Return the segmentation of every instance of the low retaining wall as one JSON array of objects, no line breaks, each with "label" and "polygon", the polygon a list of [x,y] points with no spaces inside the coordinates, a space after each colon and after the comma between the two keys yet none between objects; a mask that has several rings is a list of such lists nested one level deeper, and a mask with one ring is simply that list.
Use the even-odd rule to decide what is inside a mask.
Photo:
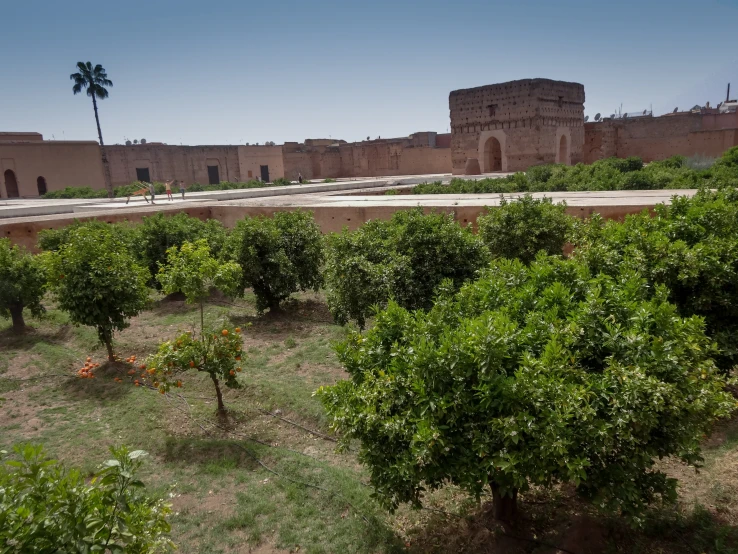
[{"label": "low retaining wall", "polygon": [[[301,209],[311,211],[323,233],[339,232],[345,228],[354,230],[371,219],[390,219],[395,212],[411,208],[406,205],[359,206],[246,206],[217,203],[203,203],[198,205],[138,208],[127,212],[120,209],[78,214],[63,214],[52,216],[40,216],[0,220],[0,237],[10,238],[12,242],[33,251],[37,251],[36,245],[39,232],[44,229],[56,229],[66,226],[76,220],[83,221],[95,219],[109,223],[129,222],[136,223],[141,222],[143,217],[162,212],[168,215],[184,213],[202,220],[217,219],[227,227],[233,227],[238,220],[248,216],[271,216],[277,212]],[[608,219],[622,220],[626,215],[653,209],[655,203],[644,199],[644,204],[628,205],[608,205],[568,206],[566,212],[573,216],[586,218],[596,212]],[[486,212],[488,208],[482,203],[472,206],[459,206],[450,201],[448,205],[428,207],[423,208],[426,213],[451,213],[461,225],[472,224],[475,231],[477,217]]]}]

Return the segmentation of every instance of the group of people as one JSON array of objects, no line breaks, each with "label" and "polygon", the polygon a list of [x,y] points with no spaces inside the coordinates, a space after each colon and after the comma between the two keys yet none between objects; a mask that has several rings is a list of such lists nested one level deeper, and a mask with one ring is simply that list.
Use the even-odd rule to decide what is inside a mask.
[{"label": "group of people", "polygon": [[[142,195],[147,204],[148,203],[147,192],[151,197],[151,205],[155,204],[155,199],[156,191],[153,183],[144,183],[144,187],[138,191],[135,192],[131,195],[128,195],[126,204],[128,204],[132,195]],[[165,181],[165,190],[168,200],[173,201],[172,186],[176,183],[178,183],[179,188],[183,201],[185,197],[185,186],[184,181],[180,180],[178,181],[173,179]]]}]

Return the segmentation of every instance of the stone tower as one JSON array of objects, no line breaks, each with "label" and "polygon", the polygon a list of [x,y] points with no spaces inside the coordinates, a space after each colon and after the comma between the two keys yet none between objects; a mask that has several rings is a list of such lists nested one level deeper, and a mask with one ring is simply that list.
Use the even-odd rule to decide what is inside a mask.
[{"label": "stone tower", "polygon": [[451,142],[453,174],[463,174],[468,159],[477,159],[483,173],[499,171],[522,171],[532,166],[547,163],[575,164],[581,161],[584,141],[584,88],[582,84],[544,79],[524,79],[504,83],[457,90],[450,93],[449,102],[452,135]]}]

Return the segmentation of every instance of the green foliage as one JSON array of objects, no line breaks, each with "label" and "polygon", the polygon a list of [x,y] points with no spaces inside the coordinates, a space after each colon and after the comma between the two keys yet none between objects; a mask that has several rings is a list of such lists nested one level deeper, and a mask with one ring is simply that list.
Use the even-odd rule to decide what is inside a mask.
[{"label": "green foliage", "polygon": [[281,178],[273,179],[271,183],[273,187],[274,186],[286,186],[294,184],[290,180],[283,177],[279,177]]},{"label": "green foliage", "polygon": [[[81,198],[86,199],[103,198],[107,198],[107,191],[103,190],[92,189],[91,187],[86,186],[84,187],[67,187],[63,189],[45,193],[42,197],[46,199],[62,199]],[[235,182],[223,181],[217,184],[209,185],[211,184],[204,185],[197,183],[193,184],[185,188],[189,192],[231,190],[268,187],[276,185],[274,183],[270,184],[264,183],[255,179],[244,182]],[[130,184],[114,187],[113,192],[115,197],[127,197],[144,187],[148,188],[148,184],[140,181],[135,181]],[[153,182],[155,189],[155,194],[160,195],[165,193],[165,187],[164,182]],[[179,193],[178,187],[173,185],[173,193]]]},{"label": "green foliage", "polygon": [[336,320],[341,323],[353,320],[363,327],[374,306],[385,306],[390,297],[407,309],[426,309],[431,306],[437,286],[445,279],[450,279],[456,288],[474,276],[476,271],[485,265],[490,257],[480,238],[474,235],[469,228],[463,228],[454,221],[451,215],[434,214],[426,215],[421,208],[396,212],[390,221],[372,220],[351,233],[347,230],[329,237],[325,274],[328,305]]},{"label": "green foliage", "polygon": [[158,388],[159,392],[166,393],[172,386],[181,387],[179,375],[187,371],[197,371],[207,373],[211,378],[216,388],[219,410],[224,413],[225,409],[219,384],[223,382],[228,388],[242,388],[236,376],[242,369],[242,340],[240,328],[227,328],[206,331],[201,338],[193,337],[192,333],[184,333],[174,340],[161,343],[156,353],[147,360],[148,373],[152,376],[153,386]]},{"label": "green foliage", "polygon": [[723,168],[738,171],[738,146],[735,146],[726,151],[722,156],[714,165],[718,168]]},{"label": "green foliage", "polygon": [[[152,276],[156,276],[161,266],[166,263],[168,250],[173,247],[180,247],[186,242],[194,242],[200,239],[205,239],[213,256],[217,257],[223,246],[226,236],[225,228],[218,220],[210,219],[203,221],[183,213],[168,215],[158,213],[152,216],[144,217],[141,224],[134,228],[135,251],[139,259],[149,270]],[[152,278],[152,285],[158,286],[158,282]]]},{"label": "green foliage", "polygon": [[738,154],[733,152],[736,148],[728,151],[713,165],[705,161],[688,160],[680,155],[646,165],[639,158],[633,157],[625,159],[613,158],[598,161],[588,165],[580,163],[573,166],[557,165],[546,165],[531,167],[527,171],[500,178],[488,178],[478,180],[452,179],[450,185],[444,185],[439,182],[417,185],[412,191],[417,194],[464,194],[532,192],[634,190],[699,188],[705,186],[716,188],[727,186],[738,186],[738,162],[730,161],[738,158]]},{"label": "green foliage", "polygon": [[323,180],[323,183],[332,183],[336,182],[336,179],[332,178],[327,178]]},{"label": "green foliage", "polygon": [[317,290],[322,283],[321,268],[323,261],[323,238],[319,227],[314,221],[312,212],[293,211],[289,212],[276,212],[273,217],[245,218],[237,222],[226,242],[223,252],[224,258],[238,263],[243,270],[240,291],[252,286],[256,298],[258,310],[263,311],[267,308],[278,309],[281,302],[299,290]]},{"label": "green foliage", "polygon": [[156,277],[166,294],[180,292],[184,294],[188,303],[201,303],[209,294],[211,288],[216,288],[228,296],[235,296],[241,277],[241,269],[236,263],[219,261],[212,256],[207,240],[201,239],[194,242],[186,242],[180,247],[174,246],[167,250],[166,264],[160,266]]},{"label": "green foliage", "polygon": [[23,326],[22,312],[24,308],[30,310],[34,316],[41,316],[45,311],[41,302],[44,293],[45,279],[44,269],[37,256],[33,256],[16,245],[12,245],[9,239],[0,239],[0,317],[8,317],[13,316],[16,329],[21,330]]},{"label": "green foliage", "polygon": [[123,224],[111,224],[95,219],[84,221],[80,221],[75,219],[73,223],[64,227],[57,229],[42,229],[38,235],[38,245],[41,250],[50,251],[58,251],[62,245],[68,242],[72,233],[81,228],[89,229],[95,232],[99,232],[105,234],[112,234],[122,244],[124,244],[129,252],[134,252],[138,249],[135,245],[136,238],[131,226]]},{"label": "green foliage", "polygon": [[498,208],[489,208],[487,214],[478,217],[478,231],[493,257],[517,258],[526,263],[532,262],[536,255],[541,250],[550,255],[561,255],[563,248],[572,225],[573,217],[566,215],[566,204],[553,204],[550,199],[533,199],[529,194],[511,202],[503,197]]},{"label": "green foliage", "polygon": [[148,496],[141,481],[135,478],[145,452],[111,447],[113,458],[102,465],[91,482],[87,483],[78,470],[66,468],[58,462],[48,458],[41,446],[23,445],[14,448],[15,456],[5,460],[0,467],[0,550],[5,553],[23,554],[61,552],[109,552],[113,554],[150,554],[173,551],[175,545],[167,538],[171,528],[166,518],[171,511],[169,505]]},{"label": "green foliage", "polygon": [[670,301],[676,304],[682,316],[698,315],[705,318],[707,334],[717,341],[720,351],[715,360],[720,367],[727,370],[738,362],[738,190],[724,189],[716,192],[701,190],[694,198],[674,197],[671,206],[659,205],[654,218],[647,212],[627,217],[624,223],[605,221],[598,216],[579,226],[573,241],[576,247],[574,254],[594,271],[615,275],[624,269],[637,271],[646,278],[651,285],[663,284],[668,287]]},{"label": "green foliage", "polygon": [[94,198],[107,198],[107,191],[103,189],[93,189],[88,186],[83,186],[81,187],[66,187],[63,189],[53,191],[49,191],[42,195],[42,198],[47,199],[66,199],[83,198],[87,199]]},{"label": "green foliage", "polygon": [[336,350],[351,379],[317,391],[344,445],[355,439],[361,441],[360,460],[368,466],[378,498],[391,509],[404,502],[420,503],[424,492],[452,483],[478,497],[489,483],[505,495],[537,486],[571,483],[598,506],[627,514],[637,523],[646,505],[658,498],[675,499],[675,482],[657,469],[654,459],[672,455],[691,465],[700,463],[700,440],[717,418],[728,416],[737,402],[724,389],[724,380],[710,358],[711,346],[699,317],[680,318],[661,285],[650,294],[646,282],[635,274],[593,276],[582,263],[542,256],[528,267],[517,260],[497,259],[478,281],[465,285],[458,294],[444,293],[430,312],[410,312],[391,302],[365,334],[354,332]]},{"label": "green foliage", "polygon": [[113,359],[112,343],[114,331],[128,327],[130,319],[144,309],[148,296],[146,269],[138,264],[128,251],[126,246],[110,228],[83,226],[70,230],[66,240],[57,251],[46,252],[43,256],[46,264],[49,286],[57,300],[60,309],[69,313],[71,322],[76,325],[86,325],[95,327],[100,341],[108,347],[109,359]]}]

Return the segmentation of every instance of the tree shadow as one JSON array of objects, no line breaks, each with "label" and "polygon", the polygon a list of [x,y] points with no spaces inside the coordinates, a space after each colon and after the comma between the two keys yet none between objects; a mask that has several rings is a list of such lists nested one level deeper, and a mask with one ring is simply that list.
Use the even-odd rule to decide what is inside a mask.
[{"label": "tree shadow", "polygon": [[280,310],[268,310],[262,314],[253,316],[236,314],[229,314],[228,318],[233,325],[242,326],[249,326],[249,332],[259,335],[271,335],[302,330],[306,327],[327,325],[331,325],[335,323],[326,304],[312,299],[301,299],[291,298],[281,304]]},{"label": "tree shadow", "polygon": [[28,350],[32,348],[40,342],[59,344],[67,342],[71,337],[73,333],[73,325],[69,324],[63,324],[56,327],[54,332],[49,332],[39,329],[32,325],[26,325],[25,331],[18,333],[11,327],[0,331],[0,351],[5,350]]},{"label": "tree shadow", "polygon": [[251,451],[248,446],[242,445],[231,439],[207,438],[177,437],[170,436],[166,438],[162,456],[168,463],[181,464],[189,466],[193,464],[204,465],[216,465],[231,469],[236,467],[254,470],[260,467],[256,459],[257,454]]},{"label": "tree shadow", "polygon": [[[93,399],[102,404],[124,398],[130,394],[133,385],[129,382],[127,373],[130,369],[130,365],[118,362],[105,362],[93,370],[94,378],[80,378],[76,376],[71,376],[62,382],[61,388],[71,399]],[[122,379],[122,383],[115,381],[116,377]]]}]

